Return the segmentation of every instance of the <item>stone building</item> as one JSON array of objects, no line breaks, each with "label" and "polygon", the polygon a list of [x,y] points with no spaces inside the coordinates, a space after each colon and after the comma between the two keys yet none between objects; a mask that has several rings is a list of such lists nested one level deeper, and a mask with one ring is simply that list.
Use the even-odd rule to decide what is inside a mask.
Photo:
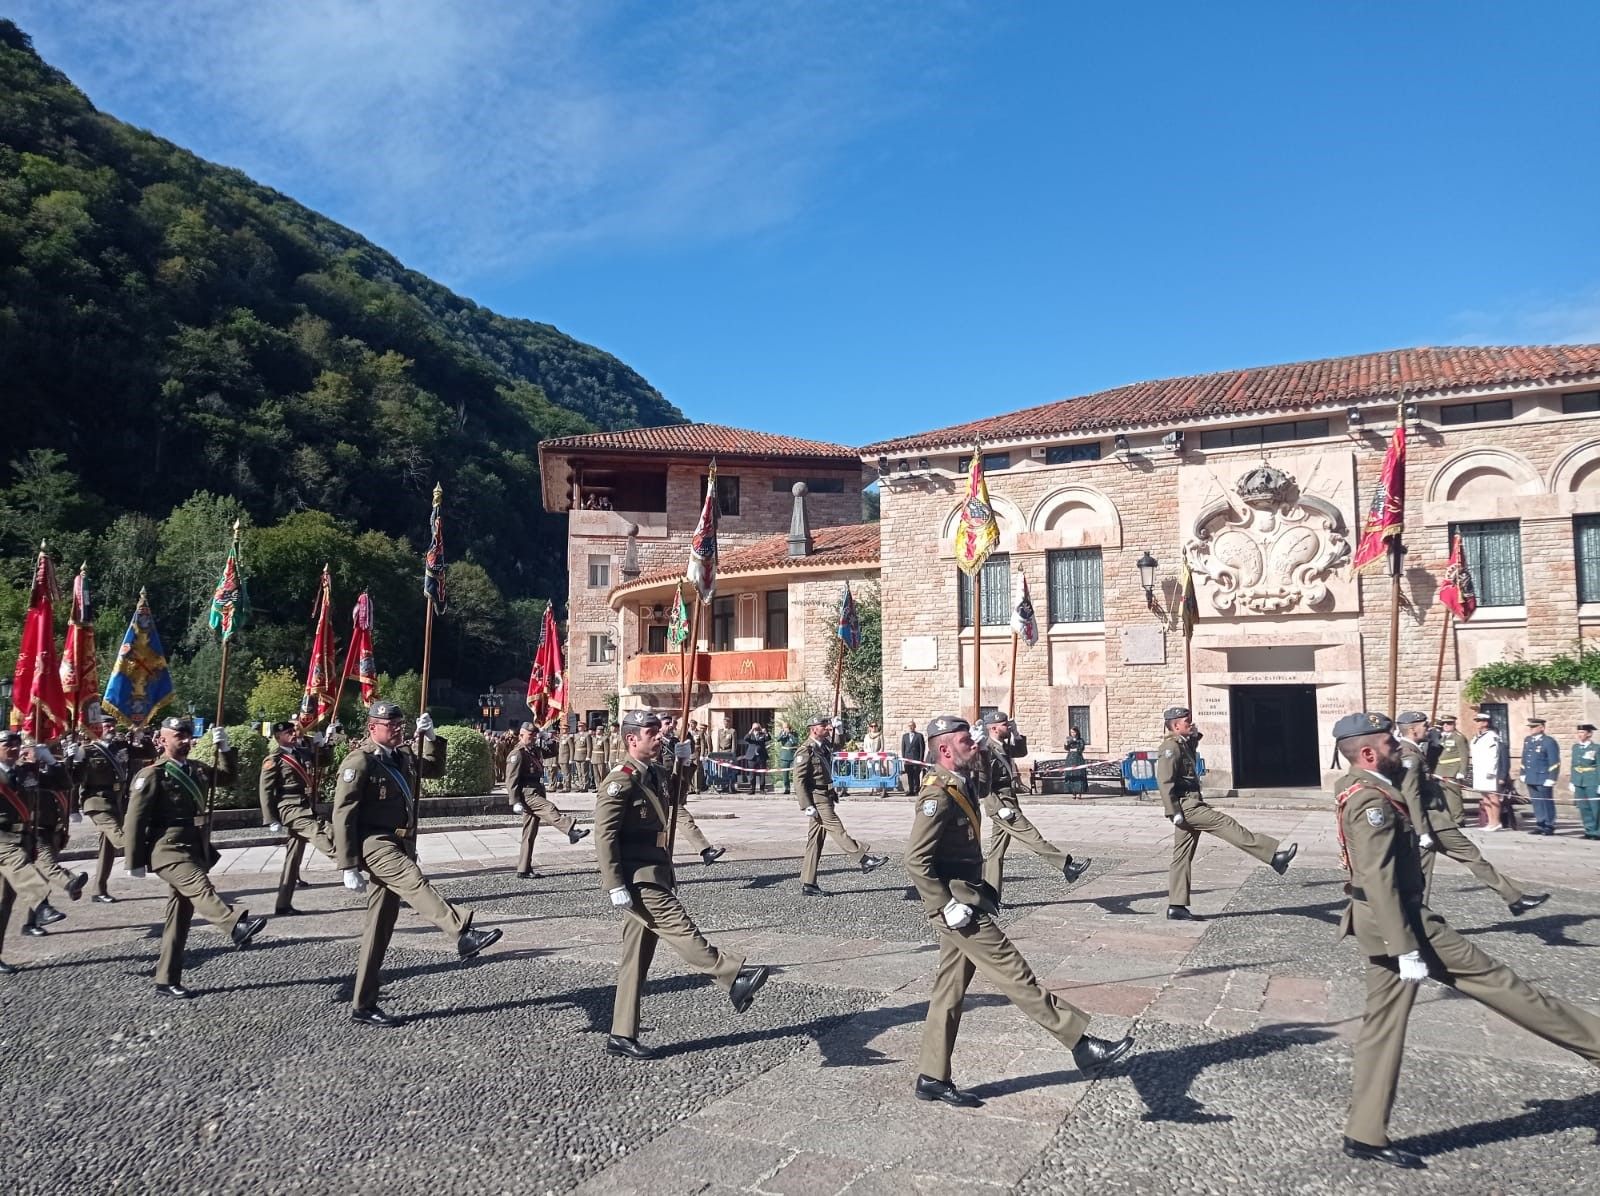
[{"label": "stone building", "polygon": [[[744,547],[787,532],[793,515],[793,485],[805,482],[810,522],[816,530],[861,521],[864,472],[856,450],[840,445],[711,424],[685,424],[548,439],[539,445],[544,510],[568,515],[567,672],[571,717],[592,724],[605,716],[609,697],[620,692],[629,659],[665,638],[665,618],[640,617],[637,601],[621,619],[610,603],[612,589],[667,571],[682,573],[703,502],[708,462],[717,460],[721,551],[725,559]],[[760,630],[739,633],[746,641],[761,634]],[[647,605],[653,616],[657,598]]]},{"label": "stone building", "polygon": [[[1195,709],[1214,786],[1264,787],[1325,785],[1331,777],[1331,724],[1346,711],[1388,708],[1389,577],[1382,566],[1352,578],[1349,566],[1392,430],[1402,411],[1410,429],[1398,706],[1429,709],[1441,638],[1444,645],[1442,708],[1469,717],[1460,686],[1476,666],[1520,654],[1544,660],[1600,630],[1600,345],[1489,348],[1426,348],[1147,382],[864,446],[861,460],[880,471],[885,723],[892,726],[946,709],[969,710],[973,662],[971,593],[952,561],[951,540],[969,453],[980,444],[1002,538],[982,577],[983,705],[1011,704],[1036,756],[1059,748],[1069,724],[1078,724],[1096,755],[1155,745],[1163,707],[1188,701]],[[1582,689],[1542,694],[1489,694],[1485,705],[1518,744],[1526,714],[1539,712],[1563,742],[1582,715],[1600,722],[1596,695]],[[1453,532],[1461,533],[1480,599],[1478,615],[1441,637],[1443,607],[1436,596]],[[1018,652],[1014,691],[1008,623],[1020,573],[1026,576],[1040,626],[1040,644]],[[1178,589],[1185,561],[1197,580],[1198,617],[1191,640],[1183,636]],[[1140,559],[1152,567],[1149,597],[1141,580]]]}]

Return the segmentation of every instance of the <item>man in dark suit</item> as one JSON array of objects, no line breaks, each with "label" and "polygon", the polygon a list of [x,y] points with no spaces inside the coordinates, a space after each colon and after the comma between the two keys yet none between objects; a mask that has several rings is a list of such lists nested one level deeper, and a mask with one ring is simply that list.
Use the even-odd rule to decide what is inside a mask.
[{"label": "man in dark suit", "polygon": [[907,793],[914,795],[919,791],[923,766],[920,762],[925,758],[926,742],[924,735],[918,731],[916,722],[912,721],[907,724],[907,730],[902,736],[900,750]]}]

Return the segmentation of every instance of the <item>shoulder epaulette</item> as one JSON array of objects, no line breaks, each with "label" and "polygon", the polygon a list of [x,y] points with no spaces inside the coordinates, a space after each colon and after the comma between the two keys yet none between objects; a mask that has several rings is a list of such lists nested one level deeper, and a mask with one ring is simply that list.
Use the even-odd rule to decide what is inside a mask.
[{"label": "shoulder epaulette", "polygon": [[620,771],[629,776],[636,775],[636,768],[630,763],[624,763],[619,766]]}]

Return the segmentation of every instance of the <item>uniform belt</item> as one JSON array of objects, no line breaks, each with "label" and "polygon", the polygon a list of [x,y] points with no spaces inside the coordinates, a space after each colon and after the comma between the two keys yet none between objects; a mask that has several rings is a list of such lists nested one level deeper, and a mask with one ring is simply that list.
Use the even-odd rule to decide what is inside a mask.
[{"label": "uniform belt", "polygon": [[1596,766],[1574,766],[1574,772],[1587,772],[1596,771]]},{"label": "uniform belt", "polygon": [[409,827],[397,827],[391,831],[397,838],[404,839],[412,836],[412,832]]}]

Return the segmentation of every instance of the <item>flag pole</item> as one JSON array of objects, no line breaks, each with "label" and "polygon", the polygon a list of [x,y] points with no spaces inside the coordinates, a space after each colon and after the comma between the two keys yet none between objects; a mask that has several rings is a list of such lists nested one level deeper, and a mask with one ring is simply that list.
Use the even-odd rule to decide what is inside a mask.
[{"label": "flag pole", "polygon": [[1014,717],[1015,713],[1016,679],[1016,672],[1018,657],[1018,634],[1013,627],[1012,631],[1010,665],[1010,680],[1007,709],[1007,713]]},{"label": "flag pole", "polygon": [[1186,708],[1193,712],[1192,644],[1192,633],[1186,631],[1184,638],[1185,703]]},{"label": "flag pole", "polygon": [[1446,655],[1449,632],[1452,616],[1450,608],[1446,605],[1443,611],[1443,619],[1430,708],[1430,722],[1436,724],[1438,719],[1438,710],[1442,681],[1442,674]]},{"label": "flag pole", "polygon": [[[213,738],[216,728],[223,725],[225,692],[228,673],[231,641],[231,626],[230,633],[222,638],[218,688],[213,726]],[[205,843],[208,872],[212,851],[212,835],[217,773],[220,763],[220,753],[215,753],[209,775],[205,816]],[[233,523],[230,556],[237,558],[241,523],[237,518]]]},{"label": "flag pole", "polygon": [[[431,652],[435,611],[435,595],[425,590],[425,620],[424,649],[421,669],[418,719],[428,710],[431,663]],[[422,781],[421,768],[421,736],[419,732],[414,739],[414,782],[410,824],[410,833],[413,839],[417,834]],[[442,524],[442,485],[436,482],[433,494],[433,509],[438,512],[438,522]],[[432,528],[430,530],[430,555],[433,542]],[[442,558],[438,564],[442,571],[443,565]]]},{"label": "flag pole", "polygon": [[841,697],[844,660],[847,649],[844,640],[839,640],[836,646],[837,650],[835,673],[835,682],[832,709],[832,716],[836,718],[841,715]]},{"label": "flag pole", "polygon": [[[1400,587],[1405,549],[1403,543],[1403,521],[1388,542],[1389,563],[1391,580],[1390,591],[1389,658],[1388,678],[1389,688],[1388,712],[1391,719],[1398,717],[1398,654]],[[1398,456],[1399,483],[1393,491],[1404,496],[1405,453]],[[1402,432],[1405,426],[1405,404],[1402,392],[1397,408],[1397,423]]]},{"label": "flag pole", "polygon": [[[698,630],[701,602],[696,601],[691,612],[689,635],[688,667],[685,671],[678,726],[683,737],[688,735],[688,720],[698,653]],[[686,776],[675,755],[671,767],[672,787],[672,798],[666,844],[669,861],[673,858],[679,807],[683,799],[683,790],[686,785]]]},{"label": "flag pole", "polygon": [[982,629],[983,625],[982,600],[982,566],[971,574],[973,585],[972,609],[974,638],[973,643],[973,665],[972,726],[977,727],[981,718]]}]

